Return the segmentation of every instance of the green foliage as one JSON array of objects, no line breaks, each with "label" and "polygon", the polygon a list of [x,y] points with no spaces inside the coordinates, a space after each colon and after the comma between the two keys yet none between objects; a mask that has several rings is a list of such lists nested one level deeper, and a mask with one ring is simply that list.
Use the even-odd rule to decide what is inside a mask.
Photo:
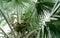
[{"label": "green foliage", "polygon": [[[2,12],[0,11],[1,13],[0,13],[0,18],[3,18],[4,17],[4,19],[0,19],[0,24],[1,26],[4,25],[4,27],[7,21],[7,24],[13,26],[13,29],[12,30],[14,30],[14,31],[16,33],[16,32],[21,32],[22,38],[24,37],[30,37],[30,38],[60,38],[60,1],[59,0],[37,0],[36,2],[33,2],[32,0],[13,0],[13,1],[12,0],[3,0],[2,1],[0,0],[0,10],[2,10]],[[17,13],[19,13],[20,16],[19,16],[20,19],[19,20],[22,20],[20,21],[21,23],[19,23],[16,21],[17,20]],[[6,22],[4,22],[4,24],[2,24],[3,21],[6,20]],[[25,34],[25,32],[27,32],[27,30],[26,29],[28,29],[28,33]],[[17,36],[18,36],[18,33]],[[3,12],[3,13],[2,13]],[[2,15],[1,14],[2,14]],[[11,28],[10,28],[11,29]],[[38,30],[37,30],[38,29]]]},{"label": "green foliage", "polygon": [[18,0],[19,3],[25,2],[29,2],[31,0]]},{"label": "green foliage", "polygon": [[38,2],[43,2],[41,3],[47,2],[54,3],[58,0],[38,0]]}]

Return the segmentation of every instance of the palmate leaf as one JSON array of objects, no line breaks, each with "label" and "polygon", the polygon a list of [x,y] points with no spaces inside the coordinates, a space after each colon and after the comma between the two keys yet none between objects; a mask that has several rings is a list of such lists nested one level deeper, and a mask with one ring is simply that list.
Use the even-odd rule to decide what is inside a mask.
[{"label": "palmate leaf", "polygon": [[[7,21],[8,24],[9,24],[8,21],[10,22],[12,18],[10,18],[13,15],[17,16],[17,10],[18,12],[23,14],[27,12],[29,13],[30,12],[29,10],[31,10],[32,11],[33,8],[35,7],[33,7],[34,5],[33,3],[30,4],[30,3],[24,3],[24,2],[22,4],[17,4],[16,2],[13,1],[8,2],[4,1],[0,3],[0,9],[2,10],[0,11],[5,20]],[[3,13],[1,11],[3,11]],[[14,13],[16,13],[14,14]],[[5,17],[7,17],[5,18]],[[19,11],[18,10],[19,10]],[[4,15],[5,15],[5,16]],[[8,20],[8,21],[7,21]]]},{"label": "palmate leaf", "polygon": [[[60,3],[57,0],[38,0],[38,2],[35,3],[33,3],[30,0],[14,0],[14,1],[11,1],[9,0],[9,1],[5,0],[5,1],[0,3],[0,9],[2,9],[3,12],[4,12],[5,15],[8,13],[8,15],[10,19],[8,19],[9,21],[15,20],[13,19],[14,15],[17,16],[17,12],[19,10],[19,13],[21,13],[21,16],[22,16],[22,20],[26,19],[27,17],[30,16],[31,13],[29,12],[32,11],[34,7],[35,8],[36,7],[35,11],[36,10],[35,13],[30,21],[32,22],[30,24],[31,25],[29,30],[30,30],[30,33],[37,28],[38,28],[38,27],[42,29],[37,31],[37,36],[36,36],[37,38],[59,38],[60,37],[60,28],[59,28],[60,27],[60,24],[59,23],[60,23],[60,11],[59,11],[59,8],[60,8]],[[12,18],[10,18],[12,14],[13,16]],[[27,35],[27,38],[30,34]],[[18,4],[16,2],[18,2]],[[36,31],[35,31],[34,34]],[[15,1],[17,1],[15,2]],[[35,5],[35,4],[37,4]],[[32,34],[33,35],[33,33]],[[29,2],[30,1],[30,2]],[[33,12],[34,13],[34,12]],[[15,13],[15,14],[14,14]],[[17,19],[17,18],[16,18]],[[11,19],[12,19],[12,20]],[[39,34],[40,33],[40,34]]]},{"label": "palmate leaf", "polygon": [[[58,15],[54,17],[53,17],[55,14],[52,15],[53,18],[57,18],[59,20],[54,20],[54,19],[50,21],[50,22],[46,24],[47,26],[47,28],[48,26],[51,34],[51,38],[56,38],[54,37],[59,38],[60,36],[59,37],[60,34],[60,27],[59,29],[60,25],[59,22],[60,24],[60,17],[58,17]],[[59,4],[59,6],[60,6],[60,5]],[[57,7],[57,6],[56,5],[56,7]],[[57,11],[58,11],[58,10],[57,9]],[[53,11],[52,10],[52,12],[53,12]],[[55,12],[56,14],[56,11]]]},{"label": "palmate leaf", "polygon": [[[36,5],[37,13],[38,15],[40,15],[40,17],[42,17],[42,18],[40,18],[41,20],[40,21],[42,20],[42,21],[44,21],[44,22],[42,22],[43,23],[42,25],[44,25],[46,23],[46,26],[44,26],[44,28],[41,29],[44,30],[44,33],[46,32],[46,38],[59,38],[59,35],[60,35],[59,31],[60,32],[60,28],[59,27],[60,27],[60,24],[59,24],[60,22],[59,19],[60,19],[60,17],[59,17],[60,15],[59,14],[60,12],[57,13],[58,10],[59,10],[60,7],[60,5],[59,5],[60,3],[58,1],[53,2],[46,0],[44,1],[44,0],[42,0],[41,2],[38,0],[38,2],[40,2],[40,3],[37,3],[37,6]],[[45,35],[44,34],[42,34],[42,38],[43,38],[43,35],[45,37]],[[49,19],[50,21],[47,20],[47,19]],[[48,18],[46,19],[46,18]],[[42,32],[43,33],[43,31]],[[53,0],[52,0],[53,1]],[[45,20],[46,19],[46,20]],[[46,30],[45,29],[46,29]],[[47,29],[48,29],[48,30]]]},{"label": "palmate leaf", "polygon": [[[4,13],[5,15],[8,14],[7,18],[9,16],[9,19],[11,14],[14,14],[14,13],[16,14],[17,12],[16,11],[18,9],[19,10],[19,13],[21,13],[23,14],[29,10],[33,9],[32,5],[33,6],[32,3],[30,4],[29,3],[23,3],[18,5],[19,7],[17,8],[17,5],[15,5],[16,4],[14,1],[6,2],[4,0],[2,0],[2,2],[0,2],[0,9],[2,9],[3,12],[6,12]],[[6,1],[7,1],[7,0]],[[17,9],[16,8],[17,8]]]}]

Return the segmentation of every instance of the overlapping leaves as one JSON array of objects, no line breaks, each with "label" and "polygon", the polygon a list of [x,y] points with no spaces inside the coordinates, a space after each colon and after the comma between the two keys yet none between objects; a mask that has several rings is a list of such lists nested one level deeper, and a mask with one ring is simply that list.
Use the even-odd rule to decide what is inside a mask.
[{"label": "overlapping leaves", "polygon": [[[59,0],[37,0],[37,2],[36,3],[31,3],[31,1],[30,0],[15,0],[14,2],[10,0],[8,1],[6,0],[5,2],[1,2],[0,4],[2,5],[0,5],[0,9],[2,9],[3,12],[5,12],[4,14],[6,15],[8,13],[8,15],[10,19],[10,21],[14,20],[15,18],[17,19],[16,17],[15,18],[13,18],[14,15],[16,16],[17,14],[16,14],[16,10],[18,9],[18,10],[21,10],[19,11],[22,14],[21,17],[22,17],[22,20],[25,19],[30,16],[31,12],[34,13],[34,12],[31,11],[34,10],[33,8],[35,8],[36,7],[35,11],[36,10],[34,16],[32,17],[30,25],[31,25],[31,28],[30,28],[31,32],[36,29],[37,26],[39,26],[39,28],[41,28],[41,30],[38,30],[38,32],[37,32],[37,36],[34,37],[35,38],[36,37],[36,38],[59,38],[60,37],[60,24],[59,24],[60,23],[60,1]],[[17,6],[19,7],[17,8]],[[18,2],[16,3],[16,2]],[[13,19],[11,20],[11,19]],[[27,36],[29,35],[29,34]],[[7,1],[7,2],[6,1]],[[30,2],[29,2],[30,1]],[[18,3],[18,4],[17,3]],[[17,4],[17,5],[16,4]],[[4,6],[5,5],[5,6]],[[6,11],[6,12],[5,12]],[[14,12],[15,12],[15,13]],[[6,17],[7,17],[7,16]],[[11,16],[12,16],[12,17]],[[30,33],[31,34],[31,33]]]}]

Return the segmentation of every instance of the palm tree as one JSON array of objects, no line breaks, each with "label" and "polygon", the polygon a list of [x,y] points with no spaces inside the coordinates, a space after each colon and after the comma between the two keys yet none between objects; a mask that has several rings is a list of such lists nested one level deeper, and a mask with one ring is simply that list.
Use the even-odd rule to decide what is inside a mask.
[{"label": "palm tree", "polygon": [[[60,12],[59,14],[60,10],[60,1],[58,0],[7,0],[3,1],[5,0],[0,0],[0,19],[1,17],[0,22],[0,27],[1,25],[0,30],[1,30],[3,35],[4,35],[5,38],[59,38],[60,36],[60,27],[59,29],[60,25],[59,22],[60,24]],[[7,33],[2,29],[5,25],[6,26],[7,23],[11,31],[8,33]]]}]

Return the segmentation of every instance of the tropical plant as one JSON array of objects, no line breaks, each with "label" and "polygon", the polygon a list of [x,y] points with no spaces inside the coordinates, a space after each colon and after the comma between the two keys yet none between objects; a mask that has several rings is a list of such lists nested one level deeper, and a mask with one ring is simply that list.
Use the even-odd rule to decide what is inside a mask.
[{"label": "tropical plant", "polygon": [[[60,38],[60,23],[59,25],[60,21],[60,1],[58,0],[0,0],[0,19],[1,17],[0,22],[0,28],[1,32],[0,33],[4,35],[3,37],[8,38]],[[3,27],[7,25],[7,23],[10,29],[10,30],[7,34],[4,30]]]}]

